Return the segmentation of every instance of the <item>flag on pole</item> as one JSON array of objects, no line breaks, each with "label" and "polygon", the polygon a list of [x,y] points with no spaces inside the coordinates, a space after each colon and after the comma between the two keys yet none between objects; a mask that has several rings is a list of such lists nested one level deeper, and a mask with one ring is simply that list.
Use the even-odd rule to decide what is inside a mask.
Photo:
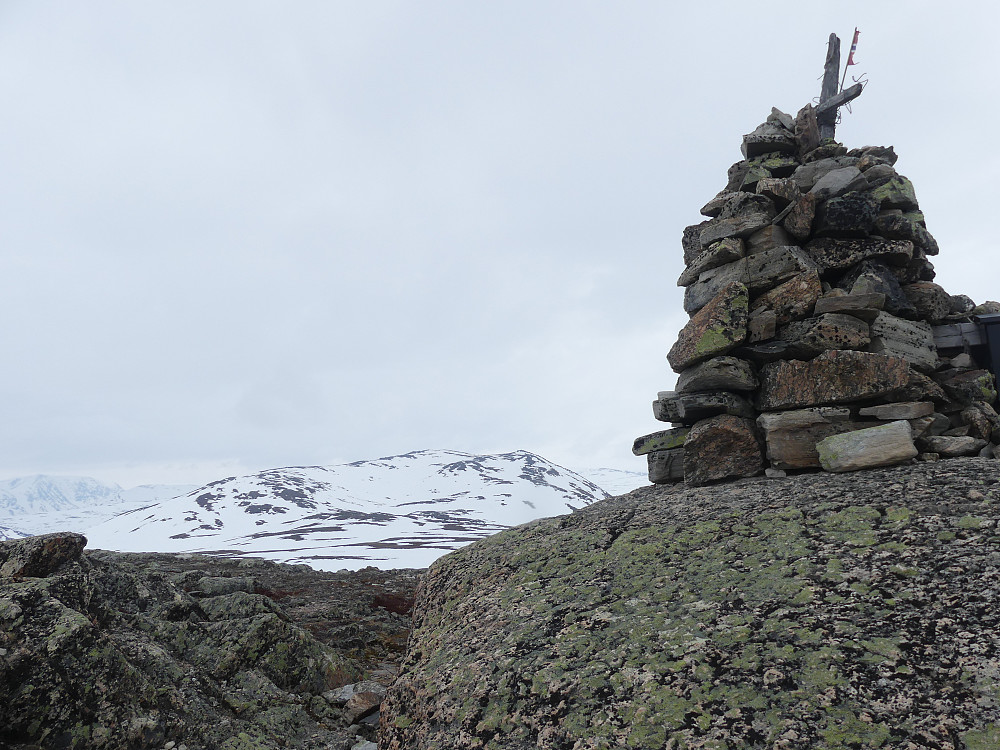
[{"label": "flag on pole", "polygon": [[849,55],[845,68],[846,70],[846,66],[855,65],[854,56],[857,46],[859,35],[859,31],[856,26],[855,30]]}]

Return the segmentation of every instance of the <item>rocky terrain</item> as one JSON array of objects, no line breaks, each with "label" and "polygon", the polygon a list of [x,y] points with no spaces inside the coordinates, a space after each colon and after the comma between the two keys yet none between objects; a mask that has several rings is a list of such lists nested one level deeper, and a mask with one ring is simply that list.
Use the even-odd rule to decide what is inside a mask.
[{"label": "rocky terrain", "polygon": [[259,559],[230,560],[196,555],[130,554],[84,550],[84,536],[65,532],[0,543],[0,748],[149,748],[249,750],[271,748],[372,748],[380,702],[405,648],[418,570],[323,572],[301,565],[279,564]]},{"label": "rocky terrain", "polygon": [[657,484],[591,506],[577,513],[513,528],[442,558],[430,568],[419,589],[408,655],[382,709],[382,750],[446,748],[519,749],[661,748],[768,749],[860,748],[994,750],[1000,743],[1000,461],[974,457],[841,474],[819,473],[779,479],[745,479],[709,488]]}]

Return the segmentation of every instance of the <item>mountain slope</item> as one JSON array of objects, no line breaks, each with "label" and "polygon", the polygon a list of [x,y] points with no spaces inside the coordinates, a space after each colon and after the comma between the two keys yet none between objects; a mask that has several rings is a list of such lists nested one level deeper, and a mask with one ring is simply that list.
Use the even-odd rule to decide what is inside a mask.
[{"label": "mountain slope", "polygon": [[220,480],[179,497],[124,514],[85,531],[91,547],[128,551],[196,552],[262,556],[276,561],[306,563],[320,569],[375,567],[424,567],[442,554],[505,528],[542,517],[564,514],[608,496],[601,488],[582,477],[526,451],[495,455],[475,455],[451,451],[417,451],[406,454],[328,467],[289,467]]}]

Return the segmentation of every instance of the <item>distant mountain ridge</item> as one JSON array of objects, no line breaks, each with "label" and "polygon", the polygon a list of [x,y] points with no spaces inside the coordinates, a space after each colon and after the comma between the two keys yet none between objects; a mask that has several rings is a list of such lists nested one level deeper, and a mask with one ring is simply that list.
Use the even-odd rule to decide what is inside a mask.
[{"label": "distant mountain ridge", "polygon": [[178,497],[128,512],[85,530],[91,547],[130,551],[194,552],[260,556],[279,561],[304,563],[325,570],[366,567],[424,567],[442,554],[503,529],[539,518],[564,514],[609,496],[599,485],[525,450],[487,456],[444,450],[427,450],[334,466],[287,467],[219,480]]},{"label": "distant mountain ridge", "polygon": [[103,482],[90,477],[38,475],[0,481],[0,527],[31,534],[62,530],[79,530],[99,523],[125,511],[188,492],[197,485],[146,485],[125,489],[116,484]]}]

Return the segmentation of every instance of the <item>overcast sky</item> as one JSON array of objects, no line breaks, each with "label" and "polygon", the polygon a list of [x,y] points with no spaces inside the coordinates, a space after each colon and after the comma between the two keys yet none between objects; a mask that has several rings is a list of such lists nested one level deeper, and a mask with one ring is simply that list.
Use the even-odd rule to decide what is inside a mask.
[{"label": "overcast sky", "polygon": [[862,31],[853,73],[871,81],[836,133],[847,146],[894,145],[939,244],[938,282],[979,302],[1000,297],[995,224],[998,98],[995,34],[1000,14],[996,3],[808,3],[782,7],[743,2],[456,2],[5,2],[0,9],[0,479],[36,473],[83,474],[121,483],[195,482],[277,466],[338,463],[433,447],[483,453],[527,449],[570,468],[605,466],[645,471],[645,462],[629,453],[633,437],[658,429],[649,402],[675,381],[664,357],[683,324],[680,233],[724,184],[742,140],[776,106],[792,114],[818,94],[828,34],[839,33],[845,57],[855,25]]}]

